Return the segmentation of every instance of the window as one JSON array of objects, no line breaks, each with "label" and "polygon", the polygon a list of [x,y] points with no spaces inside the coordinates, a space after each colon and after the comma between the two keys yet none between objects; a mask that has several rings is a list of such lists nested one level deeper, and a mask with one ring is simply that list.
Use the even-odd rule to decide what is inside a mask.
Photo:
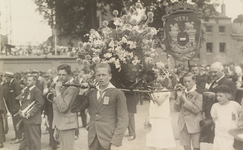
[{"label": "window", "polygon": [[219,43],[220,52],[223,52],[221,53],[225,52],[226,48],[226,43]]},{"label": "window", "polygon": [[206,26],[206,32],[213,32],[213,27],[211,26]]},{"label": "window", "polygon": [[225,26],[219,26],[219,33],[225,33]]},{"label": "window", "polygon": [[206,47],[207,53],[212,53],[213,51],[213,43],[206,43]]}]

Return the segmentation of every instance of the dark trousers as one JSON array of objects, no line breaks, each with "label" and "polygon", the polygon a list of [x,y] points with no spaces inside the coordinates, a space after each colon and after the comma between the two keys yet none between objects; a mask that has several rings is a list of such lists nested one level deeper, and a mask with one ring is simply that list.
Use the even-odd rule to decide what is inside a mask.
[{"label": "dark trousers", "polygon": [[3,122],[4,117],[3,119],[1,112],[0,114],[0,143],[5,142],[5,137],[4,124],[4,120]]},{"label": "dark trousers", "polygon": [[89,150],[110,150],[110,148],[108,149],[103,148],[98,140],[97,135],[96,136],[91,145],[89,146]]},{"label": "dark trousers", "polygon": [[136,138],[135,127],[135,120],[134,113],[128,112],[129,122],[128,127],[129,135],[131,136],[135,136]]},{"label": "dark trousers", "polygon": [[55,148],[57,147],[57,143],[55,139],[54,141],[53,133],[54,135],[54,129],[52,129],[53,117],[54,116],[48,116],[49,128],[49,137],[50,135],[49,139],[49,143],[50,147]]},{"label": "dark trousers", "polygon": [[32,125],[34,124],[29,124],[25,122],[24,124],[25,132],[25,136],[26,142],[28,149],[29,150],[41,150],[41,126],[40,124]]},{"label": "dark trousers", "polygon": [[18,113],[16,112],[12,113],[11,112],[13,124],[15,133],[15,137],[18,139],[21,139],[22,137],[22,133],[21,132],[16,130],[16,126],[17,124],[21,119],[20,115],[18,115],[14,116],[14,114]]},{"label": "dark trousers", "polygon": [[86,127],[87,125],[87,115],[85,114],[85,110],[81,110],[80,113],[81,118],[83,127]]}]

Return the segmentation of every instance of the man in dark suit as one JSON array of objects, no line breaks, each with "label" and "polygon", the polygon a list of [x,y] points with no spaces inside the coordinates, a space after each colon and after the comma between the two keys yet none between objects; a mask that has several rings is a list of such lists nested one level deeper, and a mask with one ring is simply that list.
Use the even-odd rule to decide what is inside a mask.
[{"label": "man in dark suit", "polygon": [[237,89],[236,84],[232,81],[228,79],[227,78],[224,73],[224,69],[223,65],[219,62],[216,62],[211,65],[211,69],[210,69],[212,76],[214,80],[211,85],[209,89],[210,92],[214,92],[214,90],[217,86],[222,85],[226,85],[231,89],[232,95],[232,100],[234,100]]},{"label": "man in dark suit", "polygon": [[13,115],[17,113],[19,113],[18,112],[20,108],[20,104],[18,100],[16,100],[16,97],[21,94],[21,89],[20,84],[14,77],[14,73],[10,72],[5,72],[5,77],[6,79],[9,84],[9,86],[6,97],[6,102],[8,109],[12,116],[13,123],[15,134],[15,138],[11,139],[13,141],[11,142],[12,144],[19,143],[21,141],[22,135],[19,131],[16,130],[16,126],[17,124],[20,120],[21,119],[19,115],[15,116]]},{"label": "man in dark suit", "polygon": [[60,149],[63,150],[74,150],[75,132],[78,127],[78,121],[77,114],[75,113],[71,113],[71,105],[75,99],[79,92],[78,88],[74,86],[61,86],[64,84],[73,84],[74,80],[71,76],[71,67],[68,65],[65,64],[58,66],[57,71],[58,69],[58,81],[55,86],[55,89],[51,89],[52,93],[54,93],[55,97],[53,101],[53,121],[52,128],[54,128],[54,139],[60,142]]},{"label": "man in dark suit", "polygon": [[205,88],[207,80],[207,74],[206,76],[205,72],[202,71],[202,67],[199,71],[199,67],[196,65],[192,65],[191,67],[191,71],[194,75],[196,78],[196,82],[197,92],[199,92],[201,94],[206,91]]},{"label": "man in dark suit", "polygon": [[126,102],[126,98],[123,92],[115,88],[110,82],[112,76],[111,71],[109,64],[105,63],[101,63],[96,65],[95,70],[95,74],[98,85],[96,89],[91,91],[87,95],[89,104],[88,108],[90,116],[90,121],[88,127],[88,144],[90,150],[117,150],[122,145],[122,141],[123,137],[128,125],[128,114]]},{"label": "man in dark suit", "polygon": [[[42,94],[42,92],[36,87],[37,77],[33,76],[28,76],[27,79],[27,89],[26,89],[24,94],[24,98],[22,101],[21,111],[19,111],[19,113],[23,120],[24,124],[25,135],[27,147],[28,147],[28,150],[41,150],[41,111],[44,104],[44,100]],[[34,104],[33,108],[29,111],[25,113],[22,112],[22,110],[33,104],[34,102]]]},{"label": "man in dark suit", "polygon": [[[7,111],[5,105],[6,107],[4,100],[3,91],[4,91],[1,83],[0,86],[0,148],[3,148],[4,146],[3,142],[5,142],[5,130],[6,126],[4,129],[4,121],[6,120],[4,120],[6,116]],[[2,82],[2,78],[0,74],[0,83]]]}]

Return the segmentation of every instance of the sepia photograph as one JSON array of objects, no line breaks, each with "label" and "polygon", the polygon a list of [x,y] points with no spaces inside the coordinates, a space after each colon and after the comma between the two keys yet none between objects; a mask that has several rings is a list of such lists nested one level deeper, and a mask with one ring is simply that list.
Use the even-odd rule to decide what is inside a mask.
[{"label": "sepia photograph", "polygon": [[0,0],[0,150],[243,150],[243,0]]}]

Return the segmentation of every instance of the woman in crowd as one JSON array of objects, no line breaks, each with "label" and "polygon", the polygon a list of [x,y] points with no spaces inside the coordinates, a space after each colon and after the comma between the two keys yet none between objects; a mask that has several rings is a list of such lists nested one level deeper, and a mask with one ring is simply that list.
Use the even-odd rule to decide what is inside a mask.
[{"label": "woman in crowd", "polygon": [[[151,94],[151,99],[149,110],[149,122],[150,122],[152,126],[151,130],[146,136],[146,146],[151,147],[151,149],[164,149],[174,147],[176,147],[175,141],[174,139],[171,121],[170,112],[170,103],[169,105],[170,92],[156,92]],[[153,86],[161,89],[162,88],[166,91],[169,84],[169,79],[167,79],[161,80],[157,79],[155,85]]]},{"label": "woman in crowd", "polygon": [[201,112],[202,108],[202,95],[197,92],[196,89],[195,78],[193,74],[189,72],[184,75],[183,80],[183,84],[184,82],[185,89],[177,92],[178,96],[176,101],[174,105],[174,107],[176,111],[180,111],[179,116],[178,124],[180,133],[180,141],[181,145],[183,145],[185,150],[191,150],[191,144],[194,150],[199,150],[200,148],[200,144],[199,140],[200,136],[200,128],[199,123],[202,118]]}]

